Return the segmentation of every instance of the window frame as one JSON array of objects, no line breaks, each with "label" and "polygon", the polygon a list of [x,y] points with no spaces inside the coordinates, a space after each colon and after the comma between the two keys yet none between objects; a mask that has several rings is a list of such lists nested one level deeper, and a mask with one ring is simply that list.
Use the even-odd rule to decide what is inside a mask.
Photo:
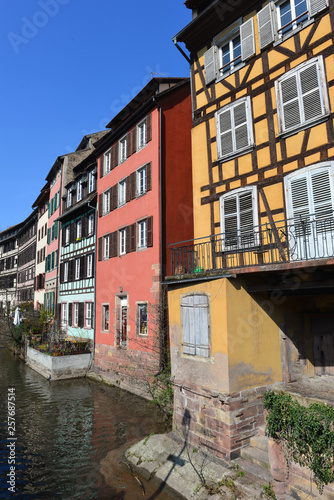
[{"label": "window frame", "polygon": [[89,172],[88,177],[88,190],[89,194],[93,192],[96,188],[96,186],[95,171],[93,170]]},{"label": "window frame", "polygon": [[144,148],[147,144],[147,123],[146,118],[139,123],[138,123],[136,128],[137,136],[137,151],[139,151]]},{"label": "window frame", "polygon": [[85,277],[89,278],[93,277],[93,255],[92,253],[87,255],[87,264],[86,268],[87,270],[86,274],[87,276]]},{"label": "window frame", "polygon": [[[136,334],[141,337],[148,337],[148,302],[146,301],[140,301],[136,302],[136,317],[137,319],[136,324]],[[140,330],[140,308],[143,306],[147,307],[146,308],[146,332],[144,333],[143,334]]]},{"label": "window frame", "polygon": [[72,188],[68,189],[67,194],[67,208],[71,207],[72,205],[72,189],[70,189]]},{"label": "window frame", "polygon": [[[279,136],[283,137],[288,137],[297,133],[303,130],[327,120],[330,113],[328,90],[325,74],[325,70],[323,56],[321,55],[304,62],[280,76],[275,82],[275,89],[277,109],[277,116],[279,132]],[[305,116],[305,109],[303,101],[303,97],[304,95],[301,90],[300,73],[309,66],[313,65],[313,64],[317,66],[318,86],[323,113],[317,117],[302,121],[298,124],[287,129],[285,129],[282,93],[281,83],[290,78],[296,73],[296,77],[298,94],[298,109],[302,120],[302,110]]]},{"label": "window frame", "polygon": [[[246,96],[228,104],[217,110],[215,114],[217,146],[217,161],[223,161],[237,157],[238,157],[251,151],[255,147],[254,137],[252,113],[251,99],[250,96]],[[223,154],[221,148],[221,136],[222,136],[220,124],[220,116],[229,110],[232,118],[232,114],[234,123],[234,112],[230,111],[245,102],[246,120],[247,129],[248,145],[236,150],[236,130],[233,123],[231,122],[231,127],[233,147],[233,151]]]},{"label": "window frame", "polygon": [[104,216],[110,213],[110,198],[111,198],[110,194],[110,190],[109,189],[103,192],[103,202],[102,209],[103,207],[102,214]]},{"label": "window frame", "polygon": [[74,302],[73,305],[73,327],[78,328],[79,326],[79,302]]},{"label": "window frame", "polygon": [[127,234],[126,228],[122,228],[120,229],[119,230],[119,255],[121,256],[126,254],[127,252],[126,244]]},{"label": "window frame", "polygon": [[119,145],[118,149],[119,159],[118,157],[119,164],[124,163],[127,159],[127,135],[124,135],[119,141]]},{"label": "window frame", "polygon": [[92,329],[92,321],[93,317],[92,316],[93,306],[93,302],[89,301],[86,301],[85,304],[85,318],[84,322],[86,330],[87,329]]},{"label": "window frame", "polygon": [[[62,330],[67,331],[68,327],[68,303],[66,302],[62,302],[61,318],[61,322]],[[64,313],[65,311],[65,315]]]},{"label": "window frame", "polygon": [[95,220],[94,212],[92,215],[91,213],[88,217],[87,232],[88,236],[90,236],[94,234],[94,218]]},{"label": "window frame", "polygon": [[75,261],[75,280],[79,280],[80,278],[81,264],[81,260],[80,258],[76,258]]},{"label": "window frame", "polygon": [[82,237],[82,223],[81,219],[80,219],[76,221],[76,240],[80,240]]},{"label": "window frame", "polygon": [[103,260],[108,260],[110,257],[109,253],[110,241],[110,234],[108,234],[103,236]]},{"label": "window frame", "polygon": [[[140,250],[148,248],[147,245],[147,234],[148,226],[147,219],[143,219],[143,220],[137,222],[138,229],[137,230],[138,237],[137,244],[137,249]],[[144,230],[141,230],[143,226]]]},{"label": "window frame", "polygon": [[70,243],[70,225],[67,225],[65,228],[65,245],[69,245]]},{"label": "window frame", "polygon": [[80,179],[77,183],[77,202],[81,201],[83,197],[83,190],[82,179]]},{"label": "window frame", "polygon": [[[136,170],[136,197],[138,197],[142,196],[147,193],[147,164],[144,165]],[[142,172],[145,172],[145,189],[143,190],[140,189],[141,179],[140,177]]]},{"label": "window frame", "polygon": [[64,262],[63,280],[64,283],[67,283],[69,280],[69,261],[65,261],[67,262]]},{"label": "window frame", "polygon": [[122,207],[123,206],[126,204],[127,186],[127,181],[125,177],[118,182],[118,187],[117,191],[118,196],[117,203],[118,208]]},{"label": "window frame", "polygon": [[103,176],[106,176],[111,170],[111,149],[108,150],[108,151],[104,153],[103,164]]},{"label": "window frame", "polygon": [[[101,331],[104,332],[110,332],[110,304],[108,303],[102,303],[101,306]],[[106,327],[106,311],[108,314],[108,320],[107,318],[108,324],[106,329]]]}]

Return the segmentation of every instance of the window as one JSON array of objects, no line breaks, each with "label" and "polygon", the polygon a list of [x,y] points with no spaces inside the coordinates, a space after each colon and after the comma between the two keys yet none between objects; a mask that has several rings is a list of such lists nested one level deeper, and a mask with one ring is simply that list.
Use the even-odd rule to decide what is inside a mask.
[{"label": "window", "polygon": [[110,236],[108,235],[103,237],[103,259],[109,259],[109,242]]},{"label": "window", "polygon": [[110,150],[104,154],[104,164],[103,162],[104,170],[103,175],[105,175],[109,173],[111,168],[111,152]]},{"label": "window", "polygon": [[255,247],[258,243],[258,219],[257,196],[256,186],[249,188],[244,188],[238,189],[221,196],[220,199],[222,246],[223,251],[227,251]]},{"label": "window", "polygon": [[70,225],[66,226],[65,231],[65,245],[68,245],[70,242],[70,226],[68,226]]},{"label": "window", "polygon": [[77,201],[80,201],[82,198],[83,193],[82,184],[82,180],[79,180],[77,184]]},{"label": "window", "polygon": [[320,56],[300,65],[296,68],[286,73],[275,82],[279,128],[281,133],[299,130],[301,128],[305,128],[309,125],[324,118],[329,111],[328,99],[324,73],[323,58]]},{"label": "window", "polygon": [[77,240],[81,238],[82,234],[82,223],[81,219],[76,222],[76,236]]},{"label": "window", "polygon": [[109,190],[103,193],[103,215],[105,215],[109,213],[110,211],[110,190]]},{"label": "window", "polygon": [[76,258],[78,259],[75,259],[75,278],[76,280],[80,279],[80,258]]},{"label": "window", "polygon": [[66,282],[68,281],[69,273],[69,263],[68,261],[64,263],[64,276],[63,281]]},{"label": "window", "polygon": [[126,178],[118,183],[118,207],[123,206],[126,202]]},{"label": "window", "polygon": [[70,207],[72,204],[72,189],[69,189],[67,193],[67,207]]},{"label": "window", "polygon": [[74,327],[78,327],[79,325],[79,303],[75,302],[74,305],[74,312],[73,325]]},{"label": "window", "polygon": [[147,245],[147,220],[145,220],[138,223],[138,248],[145,248]]},{"label": "window", "polygon": [[146,127],[146,119],[137,126],[137,150],[139,150],[143,148],[146,144],[147,140],[146,135],[147,132]]},{"label": "window", "polygon": [[94,214],[90,214],[88,217],[88,235],[89,235],[93,234],[94,230]]},{"label": "window", "polygon": [[334,245],[333,241],[334,223],[333,215],[334,207],[334,184],[333,180],[334,172],[334,162],[324,162],[292,173],[285,177],[284,181],[285,185],[286,199],[290,239],[289,240],[290,246],[289,251],[292,260],[314,259],[330,257],[334,255]]},{"label": "window", "polygon": [[109,331],[109,304],[102,304],[102,330],[105,331]]},{"label": "window", "polygon": [[92,171],[90,172],[89,173],[89,193],[93,192],[95,189],[95,173],[96,172]]},{"label": "window", "polygon": [[124,162],[127,158],[127,138],[125,135],[119,142],[119,163],[120,163]]},{"label": "window", "polygon": [[88,256],[87,254],[87,277],[92,277],[93,275],[93,254],[89,254]]},{"label": "window", "polygon": [[209,303],[208,296],[203,294],[195,294],[184,296],[181,300],[181,320],[183,337],[182,341],[184,354],[208,357],[210,353],[209,348]]},{"label": "window", "polygon": [[140,196],[146,193],[147,189],[147,171],[146,166],[143,167],[137,170],[136,182],[137,186],[136,185],[137,196]]},{"label": "window", "polygon": [[204,55],[205,79],[207,84],[225,77],[241,67],[244,61],[255,54],[255,42],[253,17],[241,25],[239,21],[230,27],[215,38],[212,46]]},{"label": "window", "polygon": [[85,306],[85,324],[86,328],[91,328],[92,326],[92,303],[90,302],[86,302]]},{"label": "window", "polygon": [[254,147],[253,132],[251,110],[251,102],[249,96],[238,100],[224,107],[216,113],[217,145],[217,150],[218,158],[224,158],[236,156],[245,153]]},{"label": "window", "polygon": [[279,36],[284,36],[292,30],[296,28],[303,23],[309,19],[308,11],[307,2],[306,0],[287,0],[282,2],[277,5],[278,27],[278,32]]},{"label": "window", "polygon": [[119,254],[122,255],[126,254],[126,229],[124,228],[119,231]]},{"label": "window", "polygon": [[137,304],[137,334],[142,335],[147,335],[148,333],[148,304],[146,303],[141,303]]},{"label": "window", "polygon": [[65,331],[66,331],[68,324],[68,304],[66,303],[62,303],[62,330]]}]

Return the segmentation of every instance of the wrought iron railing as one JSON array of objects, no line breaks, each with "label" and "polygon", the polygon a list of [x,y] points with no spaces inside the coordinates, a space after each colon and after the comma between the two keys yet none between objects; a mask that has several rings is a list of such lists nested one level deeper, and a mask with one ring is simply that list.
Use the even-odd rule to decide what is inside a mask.
[{"label": "wrought iron railing", "polygon": [[169,246],[171,254],[171,276],[189,274],[211,273],[253,266],[262,266],[274,264],[282,264],[326,258],[334,256],[334,215],[332,211],[327,211],[302,218],[298,218],[265,224],[244,230],[236,230],[187,241],[180,242]]}]

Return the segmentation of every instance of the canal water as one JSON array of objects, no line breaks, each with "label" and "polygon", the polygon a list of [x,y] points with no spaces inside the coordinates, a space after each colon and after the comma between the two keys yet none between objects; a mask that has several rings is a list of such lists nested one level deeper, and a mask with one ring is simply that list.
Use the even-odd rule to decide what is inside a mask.
[{"label": "canal water", "polygon": [[[124,451],[132,444],[152,433],[160,433],[165,431],[161,415],[149,402],[120,389],[86,379],[49,382],[7,351],[0,349],[0,499],[31,500],[48,499],[77,500],[96,499],[108,500],[115,499],[134,500],[143,498],[165,500],[169,498],[164,492],[157,493],[158,487],[142,479],[146,495],[125,463],[121,463]],[[10,491],[11,480],[15,482],[15,492]],[[15,419],[15,432],[13,424]]]}]

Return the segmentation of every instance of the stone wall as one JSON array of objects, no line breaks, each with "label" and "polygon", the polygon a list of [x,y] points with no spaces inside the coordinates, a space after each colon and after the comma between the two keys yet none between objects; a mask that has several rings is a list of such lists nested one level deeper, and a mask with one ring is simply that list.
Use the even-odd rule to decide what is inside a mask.
[{"label": "stone wall", "polygon": [[7,318],[0,318],[0,348],[6,348],[7,345],[11,337],[9,328],[7,320]]},{"label": "stone wall", "polygon": [[66,356],[56,356],[58,357],[49,356],[39,351],[27,346],[26,364],[47,379],[52,380],[60,380],[64,379],[84,377],[89,369],[91,361],[91,354],[81,354]]},{"label": "stone wall", "polygon": [[262,398],[267,386],[260,387],[230,394],[215,393],[192,384],[184,386],[176,381],[174,393],[174,432],[193,446],[197,446],[221,459],[230,460],[240,455],[241,449],[249,444],[250,438],[258,433],[258,427],[264,424],[263,404]]}]

